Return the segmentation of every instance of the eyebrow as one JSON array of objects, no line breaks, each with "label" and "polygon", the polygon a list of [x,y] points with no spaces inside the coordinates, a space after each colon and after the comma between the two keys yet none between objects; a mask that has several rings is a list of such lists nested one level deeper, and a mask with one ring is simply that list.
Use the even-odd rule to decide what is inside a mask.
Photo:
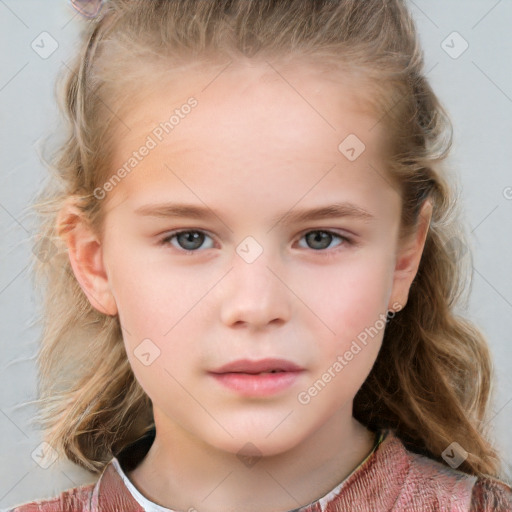
[{"label": "eyebrow", "polygon": [[[353,218],[368,222],[375,220],[375,216],[362,208],[350,202],[344,202],[314,208],[291,210],[282,213],[276,216],[271,219],[272,224],[276,224],[282,221],[285,224],[291,224],[331,218]],[[209,220],[215,218],[221,218],[214,211],[206,207],[199,206],[181,203],[157,203],[139,206],[135,211],[137,215],[158,217],[161,218],[189,218],[201,220]]]}]

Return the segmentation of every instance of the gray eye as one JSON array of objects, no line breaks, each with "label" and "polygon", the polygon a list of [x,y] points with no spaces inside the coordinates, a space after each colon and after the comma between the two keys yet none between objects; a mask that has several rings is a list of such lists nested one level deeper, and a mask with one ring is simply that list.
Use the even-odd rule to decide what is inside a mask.
[{"label": "gray eye", "polygon": [[[203,245],[206,238],[212,239],[211,237],[202,231],[194,230],[181,230],[170,234],[164,238],[161,242],[162,245],[166,245],[170,244],[179,250],[195,252],[198,249]],[[210,246],[205,248],[211,248],[212,244],[210,242]]]},{"label": "gray eye", "polygon": [[201,246],[204,241],[205,234],[197,231],[185,231],[175,235],[176,238],[181,247],[186,250],[193,250],[197,249]]},{"label": "gray eye", "polygon": [[330,246],[334,239],[339,238],[337,239],[343,240],[343,236],[327,231],[315,230],[317,231],[311,231],[305,234],[303,237],[306,241],[309,248],[316,250],[326,249]]}]

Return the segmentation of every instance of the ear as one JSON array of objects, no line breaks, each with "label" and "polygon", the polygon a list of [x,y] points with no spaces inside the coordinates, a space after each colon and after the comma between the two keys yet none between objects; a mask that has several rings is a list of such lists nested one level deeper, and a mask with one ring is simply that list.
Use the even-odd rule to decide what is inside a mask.
[{"label": "ear", "polygon": [[93,307],[106,315],[116,315],[118,311],[115,300],[110,288],[108,277],[103,260],[102,247],[98,238],[85,218],[83,213],[76,204],[77,198],[72,196],[66,201],[57,218],[57,233],[65,241],[68,251],[70,263],[77,281]]},{"label": "ear", "polygon": [[410,288],[418,270],[430,224],[432,213],[432,205],[429,199],[425,199],[419,214],[417,227],[414,233],[407,240],[400,242],[397,250],[396,263],[394,271],[392,291],[388,306],[388,310],[398,310],[391,305],[398,303],[401,305],[400,309],[404,308],[407,302]]}]

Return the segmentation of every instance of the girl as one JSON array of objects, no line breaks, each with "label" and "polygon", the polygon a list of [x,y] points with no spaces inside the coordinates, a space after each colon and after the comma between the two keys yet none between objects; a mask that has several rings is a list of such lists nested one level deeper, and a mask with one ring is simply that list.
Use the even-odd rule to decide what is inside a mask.
[{"label": "girl", "polygon": [[451,147],[451,123],[428,83],[413,21],[403,0],[109,0],[84,35],[83,50],[68,73],[63,96],[70,132],[54,162],[55,172],[37,207],[42,216],[40,245],[47,249],[36,262],[37,276],[45,291],[45,326],[40,357],[42,422],[50,449],[100,476],[96,484],[67,490],[55,498],[18,506],[14,511],[270,511],[512,511],[512,490],[504,480],[501,462],[488,437],[491,357],[481,331],[454,312],[469,270],[461,253],[466,243],[443,162]]}]

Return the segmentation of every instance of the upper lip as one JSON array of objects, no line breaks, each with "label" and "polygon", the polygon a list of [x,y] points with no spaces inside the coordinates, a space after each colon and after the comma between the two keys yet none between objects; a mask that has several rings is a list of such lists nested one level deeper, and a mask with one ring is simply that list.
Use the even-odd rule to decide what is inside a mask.
[{"label": "upper lip", "polygon": [[304,369],[292,362],[284,359],[270,358],[266,358],[268,359],[256,360],[241,359],[226,364],[212,371],[212,373],[218,373],[216,374],[237,372],[242,373],[257,373],[274,370],[287,371],[299,371]]}]

